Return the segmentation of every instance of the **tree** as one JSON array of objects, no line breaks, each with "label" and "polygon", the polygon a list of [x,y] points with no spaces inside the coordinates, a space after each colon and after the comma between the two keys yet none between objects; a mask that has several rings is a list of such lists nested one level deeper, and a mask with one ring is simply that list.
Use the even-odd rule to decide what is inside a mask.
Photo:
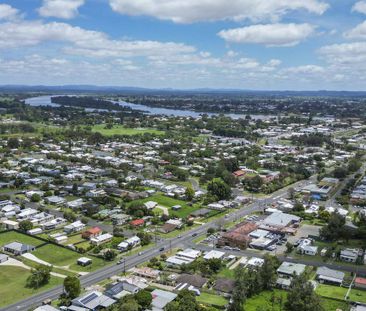
[{"label": "tree", "polygon": [[14,137],[12,137],[8,139],[7,144],[8,148],[12,149],[16,149],[20,147],[20,143],[18,139]]},{"label": "tree", "polygon": [[75,276],[67,276],[64,280],[63,286],[64,284],[64,290],[68,298],[73,299],[79,296],[81,291],[81,289],[80,280]]},{"label": "tree", "polygon": [[186,199],[190,201],[194,198],[195,194],[195,192],[192,186],[190,184],[186,189],[185,193]]},{"label": "tree", "polygon": [[294,277],[291,283],[290,289],[288,293],[287,300],[285,303],[284,308],[285,311],[322,311],[324,310],[321,304],[320,298],[318,296],[314,291],[313,285],[309,282],[303,274],[302,275]]},{"label": "tree", "polygon": [[291,253],[293,251],[294,247],[294,245],[292,243],[288,242],[286,244],[286,253]]},{"label": "tree", "polygon": [[264,258],[264,261],[262,266],[259,271],[260,275],[261,275],[262,285],[264,290],[270,290],[275,286],[277,277],[276,271],[279,266],[279,260],[275,257],[267,254]]},{"label": "tree", "polygon": [[152,297],[151,293],[145,290],[141,290],[136,294],[134,298],[135,298],[137,302],[143,310],[145,310],[149,308],[152,302]]},{"label": "tree", "polygon": [[290,199],[294,199],[295,197],[296,192],[294,188],[292,187],[291,186],[288,190],[288,195]]},{"label": "tree", "polygon": [[22,231],[27,232],[27,231],[32,229],[33,227],[33,223],[29,220],[24,220],[19,223],[19,229]]},{"label": "tree", "polygon": [[304,205],[300,202],[296,201],[294,205],[293,210],[295,212],[303,212],[305,209]]},{"label": "tree", "polygon": [[326,240],[330,241],[334,241],[344,236],[345,232],[345,225],[346,221],[345,218],[338,213],[334,211],[330,216],[327,224],[320,229],[320,236]]},{"label": "tree", "polygon": [[231,188],[220,178],[215,178],[210,182],[208,184],[207,189],[209,194],[217,197],[217,199],[222,200],[229,199],[231,196]]},{"label": "tree", "polygon": [[113,261],[115,258],[117,254],[115,253],[116,252],[110,249],[109,249],[105,251],[104,254],[104,259],[107,261]]},{"label": "tree", "polygon": [[333,174],[335,178],[344,179],[347,175],[348,173],[347,168],[343,167],[338,167],[334,169]]},{"label": "tree", "polygon": [[262,186],[263,186],[263,182],[262,178],[258,175],[255,176],[250,178],[248,178],[243,180],[243,184],[247,190],[255,192],[259,192]]},{"label": "tree", "polygon": [[31,196],[31,202],[40,202],[41,198],[41,196],[39,194],[35,193]]},{"label": "tree", "polygon": [[188,311],[186,310],[195,311],[200,311],[200,307],[196,300],[194,293],[188,290],[184,289],[184,290],[180,291],[175,301],[172,302],[167,305],[165,309],[167,311]]},{"label": "tree", "polygon": [[51,276],[52,267],[43,265],[38,265],[36,268],[31,270],[31,275],[27,278],[26,285],[27,287],[36,289],[48,284]]},{"label": "tree", "polygon": [[77,218],[76,214],[73,211],[69,210],[65,210],[63,214],[64,218],[70,222],[74,222]]}]

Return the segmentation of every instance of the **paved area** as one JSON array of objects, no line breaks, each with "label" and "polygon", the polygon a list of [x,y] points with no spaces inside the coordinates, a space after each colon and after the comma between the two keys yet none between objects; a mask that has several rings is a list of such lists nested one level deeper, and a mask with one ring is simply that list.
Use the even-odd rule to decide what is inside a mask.
[{"label": "paved area", "polygon": [[15,266],[23,268],[28,270],[32,269],[30,267],[26,265],[22,262],[13,258],[9,257],[9,258],[6,262],[0,263],[0,266]]},{"label": "paved area", "polygon": [[42,260],[30,253],[26,253],[21,256],[23,257],[30,260],[46,266],[52,266],[51,264],[47,262]]}]

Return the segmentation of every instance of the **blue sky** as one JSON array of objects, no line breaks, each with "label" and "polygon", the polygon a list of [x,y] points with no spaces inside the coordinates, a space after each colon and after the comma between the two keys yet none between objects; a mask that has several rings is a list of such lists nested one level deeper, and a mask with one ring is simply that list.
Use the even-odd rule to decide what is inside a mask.
[{"label": "blue sky", "polygon": [[366,0],[357,1],[351,0],[5,0],[0,2],[0,84],[42,84],[46,85],[85,84],[150,87],[155,88],[199,88],[204,87],[279,90],[366,90]]}]

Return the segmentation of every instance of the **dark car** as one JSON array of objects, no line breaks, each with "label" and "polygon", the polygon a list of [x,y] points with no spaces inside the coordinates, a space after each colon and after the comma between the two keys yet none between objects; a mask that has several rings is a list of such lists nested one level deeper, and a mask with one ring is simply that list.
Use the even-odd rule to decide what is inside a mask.
[{"label": "dark car", "polygon": [[164,246],[163,248],[162,246],[159,250],[160,252],[165,250]]}]

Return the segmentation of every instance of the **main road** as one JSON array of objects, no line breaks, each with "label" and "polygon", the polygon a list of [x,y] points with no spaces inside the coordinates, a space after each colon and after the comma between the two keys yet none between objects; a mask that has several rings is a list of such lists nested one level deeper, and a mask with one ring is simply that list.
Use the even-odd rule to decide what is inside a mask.
[{"label": "main road", "polygon": [[[145,262],[162,253],[161,249],[164,247],[164,252],[169,248],[185,247],[191,245],[193,237],[201,236],[206,234],[208,228],[215,226],[217,220],[213,220],[173,238],[159,241],[151,248],[145,251],[141,255],[137,254],[130,256],[124,258],[124,263],[119,265],[110,265],[80,277],[81,284],[84,288],[92,285],[123,272]],[[225,222],[230,222],[259,211],[263,211],[265,207],[286,196],[288,187],[286,187],[275,192],[270,196],[264,199],[259,199],[250,204],[223,217]],[[17,311],[30,310],[38,306],[44,301],[50,299],[57,299],[63,291],[63,286],[59,286],[52,289],[30,297],[16,303],[0,309],[0,311]],[[310,179],[297,182],[290,187],[302,187],[310,183],[316,177],[312,176]]]}]

